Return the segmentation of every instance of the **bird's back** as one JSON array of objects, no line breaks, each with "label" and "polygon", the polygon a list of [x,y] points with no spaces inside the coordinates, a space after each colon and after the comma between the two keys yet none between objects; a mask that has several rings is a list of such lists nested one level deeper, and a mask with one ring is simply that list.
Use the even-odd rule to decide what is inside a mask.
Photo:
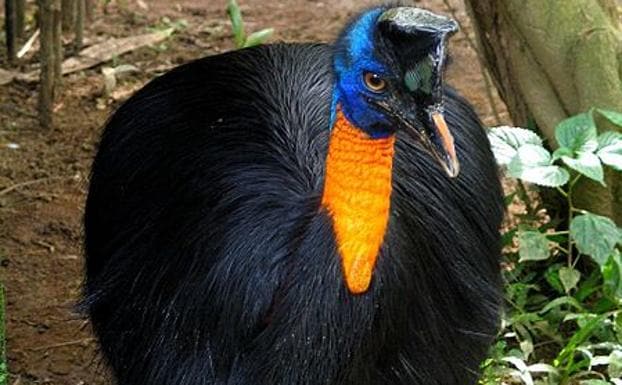
[{"label": "bird's back", "polygon": [[153,81],[126,102],[108,122],[94,163],[85,216],[87,271],[84,299],[106,357],[121,384],[195,384],[259,385],[293,384],[457,384],[468,383],[495,329],[498,304],[498,227],[501,217],[500,189],[486,136],[471,108],[452,91],[447,91],[447,120],[453,130],[463,169],[460,178],[451,181],[411,137],[397,135],[390,220],[371,289],[363,295],[352,295],[345,288],[330,218],[320,206],[329,131],[332,95],[331,50],[327,45],[289,45],[261,46],[206,58],[180,67]]}]

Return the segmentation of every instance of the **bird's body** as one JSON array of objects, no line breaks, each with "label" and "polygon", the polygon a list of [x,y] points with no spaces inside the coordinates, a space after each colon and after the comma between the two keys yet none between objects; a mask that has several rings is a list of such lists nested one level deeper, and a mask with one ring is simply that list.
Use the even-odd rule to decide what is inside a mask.
[{"label": "bird's body", "polygon": [[[334,102],[333,48],[329,45],[284,44],[263,46],[209,57],[184,65],[151,82],[123,105],[108,122],[94,163],[85,219],[87,264],[85,301],[104,354],[120,385],[278,385],[474,384],[478,367],[496,330],[499,304],[498,228],[502,215],[500,187],[486,135],[471,108],[451,90],[445,90],[445,115],[453,133],[461,164],[461,176],[451,180],[414,138],[401,132],[393,136],[389,182],[359,184],[365,191],[388,191],[387,215],[369,287],[355,294],[343,275],[343,244],[337,241],[335,211],[329,209],[326,184],[327,155],[336,131],[331,129],[341,112]],[[342,176],[350,173],[367,182],[383,172],[365,164],[349,169],[334,167]],[[343,209],[367,201],[356,194]]]}]

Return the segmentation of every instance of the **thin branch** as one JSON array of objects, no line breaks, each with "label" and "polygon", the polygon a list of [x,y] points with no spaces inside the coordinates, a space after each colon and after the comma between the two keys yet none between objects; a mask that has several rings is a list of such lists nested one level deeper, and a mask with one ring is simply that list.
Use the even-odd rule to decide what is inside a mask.
[{"label": "thin branch", "polygon": [[37,29],[35,32],[18,52],[17,54],[17,58],[22,58],[33,46],[40,33],[40,29]]}]

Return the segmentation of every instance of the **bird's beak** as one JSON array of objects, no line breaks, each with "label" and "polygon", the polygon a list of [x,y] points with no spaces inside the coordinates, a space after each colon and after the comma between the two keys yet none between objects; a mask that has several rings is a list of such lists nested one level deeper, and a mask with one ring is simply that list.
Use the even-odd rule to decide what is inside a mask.
[{"label": "bird's beak", "polygon": [[442,113],[438,111],[434,111],[430,113],[430,119],[432,120],[434,129],[433,135],[430,135],[428,143],[432,142],[429,149],[437,160],[445,170],[449,177],[457,177],[460,168],[455,149],[454,139],[449,129]]},{"label": "bird's beak", "polygon": [[392,116],[396,117],[403,129],[418,139],[439,163],[450,177],[456,177],[459,172],[459,164],[452,135],[443,114],[443,72],[447,39],[458,30],[458,23],[447,17],[414,7],[398,7],[387,10],[379,17],[377,39],[378,46],[385,50],[385,54],[394,58],[396,72],[402,74],[405,88],[409,96],[400,99],[405,100],[411,98],[416,106],[414,110],[399,100],[394,100],[380,107],[392,112]]},{"label": "bird's beak", "polygon": [[412,119],[408,119],[402,114],[396,114],[397,120],[401,129],[421,143],[424,147],[440,165],[449,177],[453,178],[458,176],[460,168],[458,158],[456,153],[454,139],[451,133],[442,111],[439,107],[432,107],[426,113],[425,119],[418,119],[419,121],[423,120],[423,124],[419,126],[414,123]]}]

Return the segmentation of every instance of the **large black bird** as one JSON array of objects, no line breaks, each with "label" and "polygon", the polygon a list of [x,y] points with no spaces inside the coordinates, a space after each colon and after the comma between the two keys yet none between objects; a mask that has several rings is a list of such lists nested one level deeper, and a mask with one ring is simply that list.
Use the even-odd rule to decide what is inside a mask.
[{"label": "large black bird", "polygon": [[93,168],[85,215],[86,251],[85,303],[106,360],[120,385],[363,385],[472,384],[477,380],[479,362],[484,357],[497,327],[500,294],[498,227],[503,213],[499,180],[486,135],[472,108],[442,81],[447,38],[458,28],[454,20],[412,7],[380,7],[363,12],[348,25],[334,44],[277,44],[245,49],[205,58],[181,66],[149,83],[119,108],[106,125]]}]

